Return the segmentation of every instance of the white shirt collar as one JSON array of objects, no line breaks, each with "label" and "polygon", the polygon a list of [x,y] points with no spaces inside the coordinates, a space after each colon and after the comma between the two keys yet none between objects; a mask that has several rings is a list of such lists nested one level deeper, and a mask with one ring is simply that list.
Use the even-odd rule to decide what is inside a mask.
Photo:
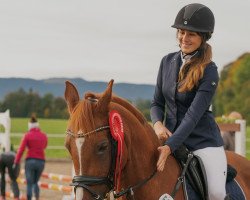
[{"label": "white shirt collar", "polygon": [[33,123],[29,122],[28,125],[28,130],[32,129],[33,128],[39,128],[39,123],[37,122]]}]

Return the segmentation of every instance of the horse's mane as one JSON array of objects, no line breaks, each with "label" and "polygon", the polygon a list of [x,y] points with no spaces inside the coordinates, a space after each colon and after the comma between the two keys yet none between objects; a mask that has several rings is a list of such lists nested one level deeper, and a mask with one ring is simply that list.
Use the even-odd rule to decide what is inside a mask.
[{"label": "horse's mane", "polygon": [[117,96],[113,95],[112,98],[112,100],[111,101],[118,104],[122,106],[131,112],[141,123],[142,124],[148,123],[147,122],[146,118],[142,115],[140,111],[134,107],[134,106],[124,99],[121,98]]},{"label": "horse's mane", "polygon": [[[112,97],[111,102],[116,103],[128,110],[139,120],[141,124],[148,124],[146,119],[142,114],[142,113],[126,100],[114,94],[112,94]],[[93,99],[97,99],[97,100],[101,98],[102,94],[98,93],[87,92],[86,94],[85,92],[85,99],[89,99],[89,98]]]},{"label": "horse's mane", "polygon": [[[81,130],[82,127],[86,127],[86,129],[89,130],[96,126],[94,125],[93,108],[93,100],[97,100],[101,98],[101,94],[89,92],[87,94],[86,92],[84,99],[81,100],[73,110],[74,114],[75,115],[71,115],[69,122],[72,126],[71,129],[74,130]],[[141,114],[142,113],[126,100],[115,95],[112,95],[111,103],[113,103],[117,104],[126,109],[133,114],[142,125],[148,124],[146,118]],[[82,131],[86,131],[86,130],[82,130]]]}]

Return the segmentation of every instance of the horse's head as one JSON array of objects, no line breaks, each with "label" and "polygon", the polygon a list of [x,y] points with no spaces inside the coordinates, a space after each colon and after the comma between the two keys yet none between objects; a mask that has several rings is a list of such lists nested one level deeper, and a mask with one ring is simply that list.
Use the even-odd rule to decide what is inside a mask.
[{"label": "horse's head", "polygon": [[[156,150],[159,142],[152,128],[144,117],[135,107],[125,100],[112,94],[113,79],[108,84],[107,88],[102,94],[86,93],[83,99],[80,99],[78,92],[74,85],[69,82],[66,82],[65,98],[67,103],[70,116],[65,144],[72,157],[76,175],[73,179],[73,184],[75,187],[76,200],[103,199],[110,190],[114,190],[116,197],[129,194],[133,188],[139,188],[150,180],[155,169],[158,154]],[[124,141],[123,138],[123,128],[124,130]],[[140,169],[143,165],[143,170]],[[121,186],[123,189],[121,192]]]},{"label": "horse's head", "polygon": [[73,185],[75,186],[76,200],[89,199],[100,199],[104,198],[105,194],[111,190],[113,186],[113,174],[112,166],[114,162],[112,159],[113,155],[112,146],[114,142],[110,135],[109,120],[109,105],[111,100],[113,80],[111,80],[106,90],[102,95],[96,95],[91,93],[85,94],[84,98],[80,100],[78,92],[74,85],[69,82],[66,82],[65,98],[68,106],[68,110],[70,114],[65,145],[70,153],[73,161],[76,175],[73,180]]}]

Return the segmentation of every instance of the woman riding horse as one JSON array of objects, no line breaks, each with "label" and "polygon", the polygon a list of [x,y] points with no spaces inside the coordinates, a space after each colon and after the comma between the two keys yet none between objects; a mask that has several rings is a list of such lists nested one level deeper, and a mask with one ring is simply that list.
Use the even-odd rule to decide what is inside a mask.
[{"label": "woman riding horse", "polygon": [[[127,101],[112,94],[112,89],[113,81],[110,82],[105,92],[101,94],[90,93],[86,93],[84,98],[80,99],[78,92],[74,85],[67,81],[66,84],[65,97],[70,115],[65,142],[67,148],[71,155],[76,175],[73,180],[73,184],[75,187],[75,200],[104,199],[110,191],[114,191],[115,198],[143,200],[156,200],[165,198],[167,195],[172,193],[181,172],[179,165],[172,155],[168,157],[163,172],[156,172],[156,165],[159,155],[157,148],[161,145],[152,127],[138,110]],[[227,154],[228,162],[236,168],[238,172],[236,178],[237,182],[241,185],[245,193],[246,198],[250,200],[250,162],[244,158],[231,152]],[[175,195],[175,200],[185,200],[185,194],[182,185]],[[114,138],[112,132],[117,132],[120,137],[124,132],[124,140],[119,140],[118,144],[122,147],[119,152],[117,142]],[[117,160],[122,162],[116,162]]]},{"label": "woman riding horse", "polygon": [[226,196],[226,186],[227,162],[225,152],[223,146],[223,140],[210,108],[213,96],[216,90],[219,78],[216,65],[212,60],[212,52],[211,47],[207,42],[211,37],[214,30],[214,16],[211,10],[202,4],[194,3],[183,7],[179,12],[176,17],[173,27],[177,29],[177,40],[181,51],[169,54],[162,59],[156,84],[154,98],[151,105],[151,116],[154,128],[156,133],[160,139],[167,139],[162,147],[159,147],[160,156],[157,165],[158,170],[163,171],[167,157],[176,150],[183,144],[196,155],[200,157],[204,165],[207,176],[208,190],[209,199],[214,200],[223,200]]}]

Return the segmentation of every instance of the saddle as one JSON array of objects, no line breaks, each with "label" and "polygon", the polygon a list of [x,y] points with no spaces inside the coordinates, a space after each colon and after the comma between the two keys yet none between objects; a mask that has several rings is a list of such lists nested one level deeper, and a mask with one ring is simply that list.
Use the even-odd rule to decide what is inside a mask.
[{"label": "saddle", "polygon": [[[200,197],[201,199],[208,200],[208,193],[207,178],[204,166],[202,161],[200,157],[192,154],[183,144],[181,147],[174,152],[174,156],[180,164],[183,170],[186,168],[185,173],[185,177],[188,181],[194,190]],[[236,177],[237,173],[237,172],[232,166],[228,165],[227,168],[227,179],[226,181],[228,182],[232,180]],[[187,162],[189,153],[193,155],[191,160]],[[188,165],[188,166],[185,165],[189,164]]]}]

